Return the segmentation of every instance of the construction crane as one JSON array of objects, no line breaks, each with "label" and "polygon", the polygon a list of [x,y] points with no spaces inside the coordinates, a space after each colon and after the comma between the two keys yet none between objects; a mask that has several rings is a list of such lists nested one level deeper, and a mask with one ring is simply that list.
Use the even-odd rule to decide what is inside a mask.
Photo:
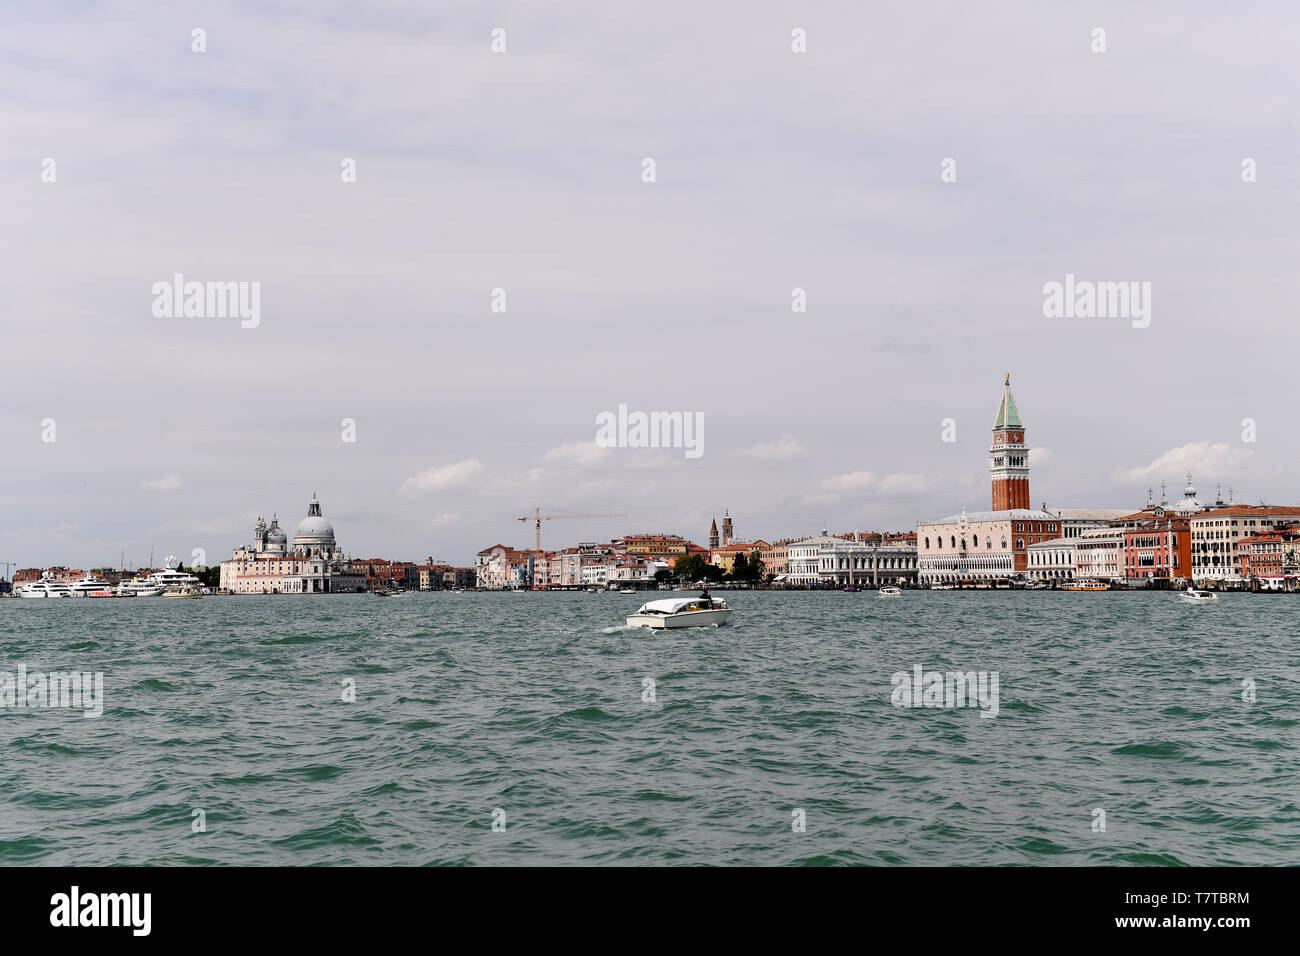
[{"label": "construction crane", "polygon": [[626,513],[575,514],[564,513],[541,515],[540,508],[536,508],[533,516],[523,516],[516,519],[522,522],[534,521],[536,533],[536,550],[541,552],[540,540],[541,522],[545,520],[594,518],[626,517]]}]

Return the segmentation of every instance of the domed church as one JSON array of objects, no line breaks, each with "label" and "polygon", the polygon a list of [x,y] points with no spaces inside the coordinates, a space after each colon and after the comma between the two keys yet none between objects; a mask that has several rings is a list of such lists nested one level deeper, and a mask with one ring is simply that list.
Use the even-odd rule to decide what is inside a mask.
[{"label": "domed church", "polygon": [[236,548],[232,559],[221,563],[221,589],[232,593],[308,593],[351,592],[364,589],[364,577],[353,573],[344,553],[337,545],[333,526],[323,515],[319,499],[313,493],[306,516],[296,527],[291,545],[286,533],[279,525],[278,516],[273,515],[270,525],[260,515],[255,524],[252,543]]},{"label": "domed church", "polygon": [[333,526],[323,516],[318,498],[314,493],[308,505],[308,515],[297,525],[291,548],[285,533],[278,523],[278,516],[274,515],[270,525],[260,515],[254,528],[251,554],[258,557],[277,557],[322,558],[328,561],[343,559],[343,554],[336,544]]}]

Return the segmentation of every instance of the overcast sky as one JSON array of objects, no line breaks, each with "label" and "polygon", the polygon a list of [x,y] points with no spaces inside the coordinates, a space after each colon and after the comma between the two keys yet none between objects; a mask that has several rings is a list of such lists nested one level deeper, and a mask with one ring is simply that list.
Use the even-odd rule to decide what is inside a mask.
[{"label": "overcast sky", "polygon": [[[628,513],[627,518],[547,522],[544,547],[660,530],[704,541],[710,519],[730,508],[738,536],[774,538],[835,530],[913,527],[917,519],[989,507],[987,449],[1004,373],[1009,371],[1034,453],[1030,492],[1035,506],[1139,508],[1164,479],[1176,497],[1190,468],[1203,500],[1233,484],[1238,500],[1295,503],[1296,222],[1300,162],[1294,114],[1300,12],[1278,3],[658,2],[652,4],[297,0],[277,3],[6,3],[0,10],[0,255],[2,262],[0,561],[87,567],[204,550],[213,563],[247,540],[258,512],[294,527],[314,491],[350,555],[466,562],[488,544],[531,545],[531,509]],[[1082,280],[1151,282],[1151,321],[1044,318],[1043,286],[1070,273]],[[619,407],[703,414],[705,452],[595,447],[596,415]],[[152,286],[179,273],[189,281],[261,282],[260,325],[242,329],[238,318],[155,318]],[[791,289],[806,289],[807,313],[791,312]],[[955,419],[957,442],[941,441],[944,418]],[[491,52],[493,29],[505,29],[506,52]],[[956,160],[956,182],[940,181],[944,159]],[[192,52],[194,28],[206,30],[206,53]],[[792,51],[794,29],[806,30],[807,53]],[[1257,182],[1243,183],[1242,160],[1255,160]],[[506,312],[490,311],[496,288],[506,289]],[[1242,441],[1244,418],[1254,418],[1257,442]],[[654,159],[656,182],[642,182],[643,159]]]}]

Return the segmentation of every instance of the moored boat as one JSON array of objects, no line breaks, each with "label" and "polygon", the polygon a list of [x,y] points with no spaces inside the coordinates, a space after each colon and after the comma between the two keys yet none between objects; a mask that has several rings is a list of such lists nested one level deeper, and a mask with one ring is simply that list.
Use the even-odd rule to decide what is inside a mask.
[{"label": "moored boat", "polygon": [[55,581],[52,574],[45,572],[40,580],[27,583],[18,588],[15,593],[21,598],[60,598],[70,596],[71,590],[68,585]]},{"label": "moored boat", "polygon": [[1079,581],[1072,581],[1066,584],[1062,589],[1070,591],[1104,591],[1108,590],[1108,586],[1104,582],[1093,580],[1083,580]]},{"label": "moored boat", "polygon": [[163,599],[198,599],[203,597],[202,590],[196,586],[183,586],[169,589],[162,594]]}]

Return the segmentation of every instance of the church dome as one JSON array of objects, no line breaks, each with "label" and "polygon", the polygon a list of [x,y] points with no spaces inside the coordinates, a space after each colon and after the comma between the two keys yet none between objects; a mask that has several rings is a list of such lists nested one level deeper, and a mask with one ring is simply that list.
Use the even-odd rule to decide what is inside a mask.
[{"label": "church dome", "polygon": [[320,504],[314,495],[309,503],[307,516],[298,525],[295,532],[295,545],[328,545],[332,547],[334,543],[334,529],[328,520],[323,517]]},{"label": "church dome", "polygon": [[309,515],[298,524],[295,534],[296,538],[325,538],[334,539],[334,530],[329,521],[320,515]]},{"label": "church dome", "polygon": [[267,540],[268,544],[283,544],[287,542],[287,537],[283,530],[277,527],[268,533]]}]

